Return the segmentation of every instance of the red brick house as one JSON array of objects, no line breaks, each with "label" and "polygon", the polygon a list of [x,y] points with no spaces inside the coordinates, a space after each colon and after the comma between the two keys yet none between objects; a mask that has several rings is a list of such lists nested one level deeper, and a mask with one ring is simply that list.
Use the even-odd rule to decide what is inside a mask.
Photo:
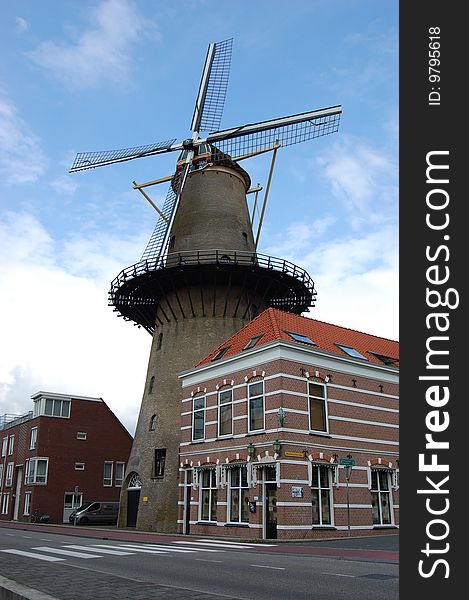
[{"label": "red brick house", "polygon": [[[179,528],[182,533],[237,536],[244,538],[273,538],[296,539],[359,535],[395,530],[399,522],[398,455],[399,346],[397,342],[308,318],[269,308],[216,349],[193,369],[180,374],[183,391],[181,416]],[[164,456],[164,449],[156,449],[155,456]]]},{"label": "red brick house", "polygon": [[67,522],[71,512],[85,501],[118,501],[133,438],[103,400],[98,398],[43,392],[32,395],[34,410],[19,417],[5,415],[0,421],[0,440],[1,446],[0,469],[0,520],[30,521],[37,514],[48,514],[50,523]]}]

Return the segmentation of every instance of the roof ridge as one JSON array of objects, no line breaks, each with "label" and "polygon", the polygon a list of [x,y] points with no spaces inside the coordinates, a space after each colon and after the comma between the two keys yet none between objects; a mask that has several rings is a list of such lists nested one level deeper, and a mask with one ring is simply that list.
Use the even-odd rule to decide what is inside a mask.
[{"label": "roof ridge", "polygon": [[[327,325],[343,329],[368,336],[376,338],[381,340],[385,340],[396,343],[399,343],[399,340],[397,340],[382,336],[375,334],[370,333],[356,329],[337,324],[331,323],[330,322],[312,318],[310,320]],[[300,316],[304,318],[311,318],[307,316],[299,315],[294,316]]]}]

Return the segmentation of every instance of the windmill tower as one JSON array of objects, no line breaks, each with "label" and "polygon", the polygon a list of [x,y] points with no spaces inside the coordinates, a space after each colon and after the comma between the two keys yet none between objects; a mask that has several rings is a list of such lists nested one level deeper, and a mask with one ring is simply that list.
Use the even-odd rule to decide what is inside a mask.
[{"label": "windmill tower", "polygon": [[[190,368],[215,347],[270,305],[299,315],[313,305],[316,294],[313,281],[306,271],[287,261],[258,253],[257,249],[274,161],[278,148],[323,136],[338,131],[341,107],[337,106],[224,130],[219,130],[226,93],[231,59],[232,39],[209,45],[191,125],[192,137],[177,144],[175,140],[120,150],[77,154],[71,172],[174,151],[179,152],[175,173],[169,177],[133,186],[151,202],[159,214],[158,222],[140,261],[120,272],[111,284],[110,303],[119,315],[146,329],[153,337],[145,386],[134,441],[121,496],[120,525],[164,532],[175,532],[177,519],[180,419],[180,389],[178,373]],[[274,154],[256,236],[246,197],[252,191],[250,177],[238,163],[243,159],[268,151]],[[144,188],[169,180],[169,190],[162,209],[154,205]],[[202,137],[200,132],[215,130],[212,134]]]}]

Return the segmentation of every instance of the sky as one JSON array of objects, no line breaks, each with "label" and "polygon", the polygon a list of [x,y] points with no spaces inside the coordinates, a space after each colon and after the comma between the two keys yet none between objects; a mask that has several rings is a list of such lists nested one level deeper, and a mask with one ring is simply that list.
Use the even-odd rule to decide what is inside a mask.
[{"label": "sky", "polygon": [[[175,168],[175,152],[72,174],[68,174],[76,152],[125,148],[175,138],[180,141],[190,136],[190,124],[208,44],[233,37],[233,55],[222,129],[342,104],[343,112],[339,133],[279,149],[258,252],[287,259],[306,269],[315,282],[318,300],[307,316],[384,337],[398,340],[398,0],[256,0],[221,1],[197,0],[170,3],[159,0],[0,0],[0,374],[0,414],[22,414],[32,409],[31,395],[39,390],[103,398],[133,435],[142,396],[151,342],[150,334],[115,316],[107,300],[110,283],[123,268],[138,262],[156,223],[157,213],[131,185],[170,175]],[[266,155],[242,162],[254,184],[266,185],[271,156]],[[161,205],[168,189],[163,184],[148,190],[155,203]]]}]

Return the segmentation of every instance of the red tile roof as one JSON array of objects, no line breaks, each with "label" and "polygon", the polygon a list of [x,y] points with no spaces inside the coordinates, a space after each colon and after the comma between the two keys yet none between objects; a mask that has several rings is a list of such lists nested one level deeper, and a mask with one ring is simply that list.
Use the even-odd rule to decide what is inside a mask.
[{"label": "red tile roof", "polygon": [[222,348],[229,347],[220,359],[229,357],[241,352],[253,337],[262,335],[261,339],[256,343],[255,348],[276,340],[281,340],[311,348],[311,345],[294,340],[287,332],[300,334],[308,337],[319,349],[343,356],[349,356],[336,345],[350,346],[359,352],[371,363],[384,364],[375,354],[398,360],[391,365],[399,366],[399,342],[309,318],[289,313],[273,308],[269,308],[216,348],[206,357],[199,362],[196,367],[210,362]]}]

